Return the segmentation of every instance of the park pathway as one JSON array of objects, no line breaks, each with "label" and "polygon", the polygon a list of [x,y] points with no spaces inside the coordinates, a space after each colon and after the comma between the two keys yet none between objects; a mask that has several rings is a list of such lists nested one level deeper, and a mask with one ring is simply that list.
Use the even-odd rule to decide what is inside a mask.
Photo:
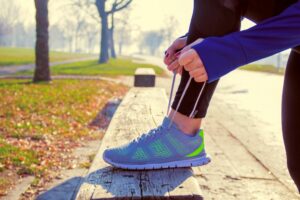
[{"label": "park pathway", "polygon": [[283,76],[274,75],[265,73],[251,72],[243,71],[239,70],[222,79],[211,103],[206,122],[205,128],[207,131],[207,151],[212,155],[213,161],[208,167],[201,168],[199,172],[199,181],[206,195],[214,199],[300,199],[295,195],[296,189],[291,180],[287,171],[285,153],[282,137],[280,115],[281,99],[281,95],[283,80]]},{"label": "park pathway", "polygon": [[[23,65],[5,66],[1,66],[0,69],[0,77],[3,76],[14,74],[18,72],[24,71],[31,70],[35,68],[35,64],[26,64],[28,65]],[[54,62],[50,63],[50,67],[53,66],[58,65],[71,63],[76,62],[89,60],[96,59],[96,57],[88,57],[84,58],[77,59],[62,61],[58,62]]]}]

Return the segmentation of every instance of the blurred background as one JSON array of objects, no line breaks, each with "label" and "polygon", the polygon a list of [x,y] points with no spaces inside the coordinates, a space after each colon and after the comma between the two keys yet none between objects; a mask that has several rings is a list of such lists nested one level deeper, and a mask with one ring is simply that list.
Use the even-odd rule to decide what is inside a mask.
[{"label": "blurred background", "polygon": [[[153,68],[156,74],[156,86],[165,89],[168,96],[172,80],[172,75],[163,63],[164,52],[175,39],[187,33],[193,9],[193,1],[181,0],[49,0],[0,0],[1,11],[0,16],[0,199],[51,199],[40,196],[54,187],[62,187],[63,195],[72,194],[74,188],[64,188],[61,184],[86,173],[92,162],[111,119],[116,108],[133,85],[134,75],[137,68]],[[283,77],[290,49],[278,54],[250,64],[222,78],[212,101],[207,119],[207,150],[212,155],[214,163],[207,167],[195,169],[196,177],[206,199],[299,199],[294,185],[287,171],[285,154],[281,132],[280,106]],[[255,26],[251,21],[244,19],[242,23],[242,30]],[[176,87],[180,84],[177,78]]]},{"label": "blurred background", "polygon": [[[184,4],[180,1],[151,1],[144,0],[133,2],[125,9],[114,14],[114,34],[116,52],[121,55],[129,55],[133,53],[141,53],[158,55],[162,52],[161,48],[166,47],[177,37],[187,32],[192,9],[192,1]],[[91,1],[79,0],[74,1],[49,1],[49,21],[50,49],[57,51],[85,53],[100,53],[101,20],[95,4]],[[33,48],[35,44],[35,10],[34,1],[27,1],[13,0],[8,2],[1,0],[1,2],[4,7],[1,13],[1,46],[14,47],[22,47]],[[107,9],[113,6],[113,1],[106,4]],[[109,28],[112,27],[111,16],[109,19]],[[152,40],[156,41],[150,49],[152,43],[146,40]]]},{"label": "blurred background", "polygon": [[[144,0],[134,1],[125,9],[120,12],[115,12],[112,24],[112,17],[108,19],[110,30],[113,26],[112,34],[113,38],[113,47],[116,55],[123,55],[142,54],[162,57],[164,51],[173,40],[187,32],[192,11],[192,0],[184,3],[180,0],[167,0],[163,1],[155,0],[152,1]],[[98,13],[97,8],[92,1],[84,0],[69,0],[64,2],[54,1],[49,1],[49,35],[50,37],[49,44],[51,51],[57,51],[79,53],[100,54],[101,25],[101,18]],[[12,47],[33,48],[35,44],[35,8],[33,0],[28,2],[17,0],[6,1],[0,0],[3,7],[0,18],[0,45],[3,47]],[[260,61],[259,64],[270,65],[277,67],[284,67],[287,59],[288,52],[286,52]],[[254,25],[249,20],[243,20],[243,30]],[[106,8],[113,7],[113,2],[107,2]]]}]

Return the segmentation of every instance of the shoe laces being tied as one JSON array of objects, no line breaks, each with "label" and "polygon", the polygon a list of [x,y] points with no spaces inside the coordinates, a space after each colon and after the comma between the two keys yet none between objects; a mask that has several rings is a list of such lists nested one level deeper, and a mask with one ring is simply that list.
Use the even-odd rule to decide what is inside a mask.
[{"label": "shoe laces being tied", "polygon": [[152,129],[147,133],[142,134],[140,137],[136,138],[133,142],[137,143],[145,140],[149,138],[153,138],[153,137],[158,135],[164,132],[162,130],[165,128],[161,125],[160,125],[156,128]]}]

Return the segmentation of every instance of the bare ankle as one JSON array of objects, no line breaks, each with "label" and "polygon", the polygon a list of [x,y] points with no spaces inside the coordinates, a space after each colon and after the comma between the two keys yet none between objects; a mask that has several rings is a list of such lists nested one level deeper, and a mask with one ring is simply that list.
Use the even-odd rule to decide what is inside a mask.
[{"label": "bare ankle", "polygon": [[174,110],[171,110],[170,114],[169,115],[170,120],[172,118],[174,114],[175,114],[174,118],[173,121],[181,131],[185,133],[185,134],[192,135],[196,134],[199,129],[201,126],[202,119],[199,118],[195,119],[189,118],[189,117],[182,114],[178,112],[177,111],[176,115]]}]

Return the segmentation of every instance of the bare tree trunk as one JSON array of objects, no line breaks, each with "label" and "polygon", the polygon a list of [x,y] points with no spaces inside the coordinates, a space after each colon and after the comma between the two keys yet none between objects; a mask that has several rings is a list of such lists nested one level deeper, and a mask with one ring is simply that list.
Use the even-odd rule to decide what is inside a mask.
[{"label": "bare tree trunk", "polygon": [[51,79],[50,75],[49,62],[49,47],[48,43],[49,37],[48,29],[49,25],[48,16],[48,0],[35,0],[36,12],[36,45],[35,49],[36,61],[36,65],[33,82],[48,81],[52,80]]},{"label": "bare tree trunk", "polygon": [[73,51],[73,40],[70,36],[68,40],[69,46],[69,52],[72,53]]},{"label": "bare tree trunk", "polygon": [[108,62],[109,58],[108,49],[109,47],[108,42],[109,38],[108,21],[108,16],[105,10],[105,0],[96,0],[96,4],[99,14],[101,18],[101,46],[101,51],[98,63],[104,63]]},{"label": "bare tree trunk", "polygon": [[92,49],[93,37],[92,39],[90,35],[88,39],[88,53],[91,54],[92,52],[92,51],[93,47]]},{"label": "bare tree trunk", "polygon": [[115,27],[114,22],[114,13],[112,13],[111,16],[111,21],[112,25],[111,23],[110,36],[110,43],[111,57],[113,58],[117,58],[115,49],[114,38],[114,27],[115,29],[114,25]]},{"label": "bare tree trunk", "polygon": [[[100,16],[101,20],[101,28],[102,26],[101,33],[101,42],[100,47],[101,45],[101,51],[98,63],[106,63],[109,59],[109,44],[110,36],[108,24],[108,16],[115,13],[120,11],[126,8],[131,4],[133,0],[119,0],[121,1],[115,0],[112,5],[112,9],[110,11],[106,11],[105,6],[107,2],[107,0],[96,0],[95,4],[97,8],[99,16]],[[112,55],[116,55],[114,47],[113,50]],[[112,43],[114,42],[112,39]]]},{"label": "bare tree trunk", "polygon": [[119,42],[119,55],[122,55],[122,52],[123,42]]},{"label": "bare tree trunk", "polygon": [[108,47],[110,46],[108,45],[109,39],[109,35],[108,26],[107,15],[106,17],[102,17],[102,21],[101,26],[102,26],[101,37],[101,51],[99,61],[99,63],[106,63],[109,59]]},{"label": "bare tree trunk", "polygon": [[109,40],[110,39],[109,45],[110,49],[110,53],[112,54],[110,54],[112,58],[117,58],[115,48],[114,41],[114,37],[113,36],[114,32],[111,28],[109,31],[110,36]]}]

